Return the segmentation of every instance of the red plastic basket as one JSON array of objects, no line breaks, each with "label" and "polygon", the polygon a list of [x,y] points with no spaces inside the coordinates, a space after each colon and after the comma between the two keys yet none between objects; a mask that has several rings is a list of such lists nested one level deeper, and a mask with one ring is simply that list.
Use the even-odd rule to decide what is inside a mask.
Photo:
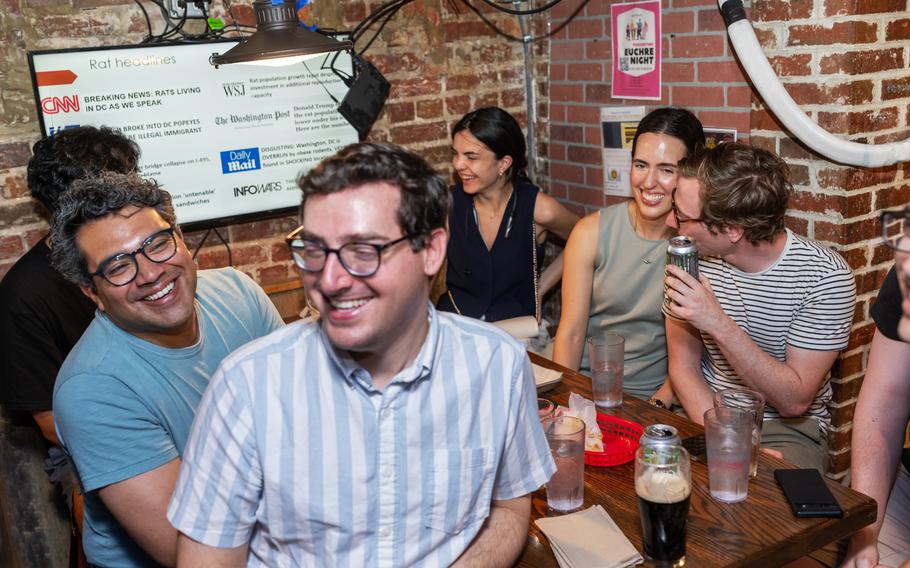
[{"label": "red plastic basket", "polygon": [[634,459],[635,453],[639,446],[639,440],[643,433],[643,426],[637,423],[610,415],[597,413],[597,421],[603,435],[604,451],[600,452],[585,451],[585,465],[604,467],[624,464]]}]

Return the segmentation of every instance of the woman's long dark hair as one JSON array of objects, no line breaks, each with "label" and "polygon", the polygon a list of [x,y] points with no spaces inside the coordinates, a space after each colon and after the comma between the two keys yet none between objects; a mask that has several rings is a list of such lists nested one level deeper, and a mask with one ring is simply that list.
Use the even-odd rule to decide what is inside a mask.
[{"label": "woman's long dark hair", "polygon": [[524,136],[518,123],[512,115],[498,107],[487,107],[472,111],[460,119],[453,128],[452,133],[453,138],[459,132],[466,130],[493,151],[498,160],[509,155],[512,159],[512,163],[507,172],[508,179],[512,182],[527,180],[526,168],[527,164],[526,147]]},{"label": "woman's long dark hair", "polygon": [[673,107],[664,107],[652,111],[641,120],[638,126],[633,140],[632,149],[633,157],[639,136],[645,133],[666,134],[674,137],[683,142],[687,150],[687,155],[691,155],[698,149],[705,146],[705,136],[702,124],[694,114],[686,109]]}]

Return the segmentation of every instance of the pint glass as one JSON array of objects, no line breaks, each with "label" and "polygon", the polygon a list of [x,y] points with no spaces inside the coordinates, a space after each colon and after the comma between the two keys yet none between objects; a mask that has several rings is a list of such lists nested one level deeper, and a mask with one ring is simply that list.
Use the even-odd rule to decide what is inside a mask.
[{"label": "pint glass", "polygon": [[567,416],[555,416],[542,422],[544,430],[557,470],[547,483],[547,500],[549,508],[558,512],[571,512],[579,509],[583,506],[584,483],[585,422],[579,418]]},{"label": "pint glass", "polygon": [[731,388],[718,391],[714,393],[714,408],[727,407],[746,409],[751,413],[754,420],[752,436],[752,445],[749,476],[753,478],[757,476],[757,471],[765,404],[765,397],[757,391],[746,388]]},{"label": "pint glass", "polygon": [[733,503],[745,500],[748,495],[749,467],[753,444],[754,416],[751,411],[730,407],[709,408],[704,414],[704,420],[709,486],[709,491],[712,497],[722,502]]},{"label": "pint glass", "polygon": [[690,501],[691,485],[690,460],[687,451],[679,445],[640,447],[636,453],[635,484],[642,527],[643,552],[647,561],[658,568],[673,568],[685,566],[686,527]]},{"label": "pint glass", "polygon": [[588,354],[592,380],[593,401],[598,408],[612,408],[621,406],[623,401],[624,347],[624,338],[619,334],[608,332],[587,339]]}]

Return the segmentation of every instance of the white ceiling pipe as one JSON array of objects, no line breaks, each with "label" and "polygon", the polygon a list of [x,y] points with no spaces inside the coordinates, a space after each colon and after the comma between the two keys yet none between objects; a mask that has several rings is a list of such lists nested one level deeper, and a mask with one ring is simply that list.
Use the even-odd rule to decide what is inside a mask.
[{"label": "white ceiling pipe", "polygon": [[875,145],[852,142],[833,135],[816,124],[800,109],[781,83],[768,61],[745,14],[741,0],[718,0],[718,4],[724,17],[730,39],[739,60],[764,102],[781,122],[802,142],[816,152],[832,161],[852,166],[877,167],[910,161],[910,140],[900,142]]}]

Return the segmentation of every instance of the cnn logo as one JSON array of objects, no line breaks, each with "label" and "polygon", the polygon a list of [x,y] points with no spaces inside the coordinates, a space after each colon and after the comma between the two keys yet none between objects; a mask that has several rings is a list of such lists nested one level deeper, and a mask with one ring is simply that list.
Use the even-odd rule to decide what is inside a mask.
[{"label": "cnn logo", "polygon": [[66,113],[68,112],[80,110],[80,105],[78,95],[73,95],[69,96],[58,97],[54,96],[41,99],[41,108],[45,114],[56,114],[62,112]]}]

